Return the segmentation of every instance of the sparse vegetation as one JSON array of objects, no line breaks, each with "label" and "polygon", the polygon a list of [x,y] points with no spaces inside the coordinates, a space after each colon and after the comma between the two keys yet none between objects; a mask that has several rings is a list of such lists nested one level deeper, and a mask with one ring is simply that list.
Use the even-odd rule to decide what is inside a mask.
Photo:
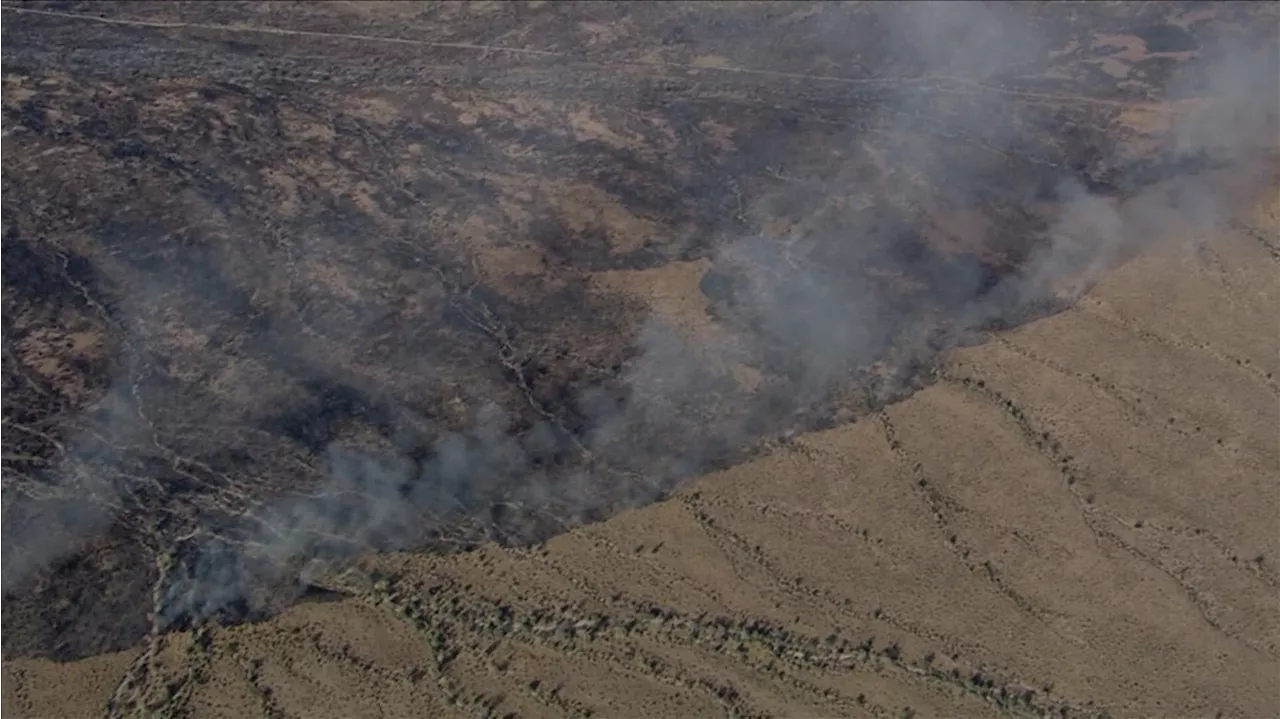
[{"label": "sparse vegetation", "polygon": [[[522,716],[1100,716],[1198,711],[1211,704],[1233,717],[1260,713],[1278,668],[1272,436],[1276,358],[1260,326],[1280,243],[1274,203],[1256,221],[1241,209],[1274,173],[1243,173],[1274,145],[1275,7],[1264,4],[642,4],[30,4],[4,5],[4,454],[6,714],[126,717],[392,715]],[[1206,234],[1190,252],[1173,253],[1170,227]]]},{"label": "sparse vegetation", "polygon": [[[518,611],[499,601],[469,594],[458,585],[444,584],[402,586],[398,583],[383,590],[376,590],[367,597],[375,606],[385,606],[423,632],[435,656],[459,657],[468,647],[486,646],[488,655],[511,643],[545,642],[578,653],[593,654],[592,645],[603,645],[612,661],[631,656],[645,672],[690,687],[698,686],[731,706],[738,716],[756,716],[735,687],[688,678],[662,660],[633,644],[619,646],[616,642],[658,641],[737,657],[748,666],[777,679],[799,680],[792,672],[810,669],[841,672],[878,671],[871,667],[881,664],[905,675],[965,689],[1013,716],[1040,716],[1068,709],[1075,716],[1092,718],[1095,714],[1059,701],[1041,699],[1033,690],[1015,689],[1016,682],[1001,681],[978,669],[962,681],[958,668],[945,671],[935,666],[936,654],[930,653],[920,662],[906,661],[896,641],[878,649],[872,636],[855,647],[797,633],[760,618],[741,619],[685,615],[667,607],[618,600],[605,611],[590,611],[574,604]],[[837,692],[826,696],[865,707],[872,702],[865,692],[848,698]],[[534,678],[526,683],[529,692],[543,692],[543,681]],[[448,661],[435,665],[442,678],[450,671]],[[554,689],[544,695],[553,699],[559,695]],[[576,707],[578,714],[588,709]]]}]

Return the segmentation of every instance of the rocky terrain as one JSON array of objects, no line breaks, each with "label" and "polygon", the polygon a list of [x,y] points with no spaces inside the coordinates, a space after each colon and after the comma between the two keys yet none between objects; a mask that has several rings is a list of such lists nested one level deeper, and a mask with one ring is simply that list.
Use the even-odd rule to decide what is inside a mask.
[{"label": "rocky terrain", "polygon": [[[817,553],[792,517],[768,532],[769,492],[797,493],[818,512],[835,488],[801,488],[771,463],[813,444],[811,432],[885,431],[889,457],[906,468],[859,474],[858,497],[905,472],[937,546],[896,556],[895,573],[920,573],[930,562],[955,562],[929,587],[894,585],[937,607],[976,577],[1008,611],[1087,644],[1102,636],[1053,619],[1072,611],[1028,596],[1050,530],[980,519],[982,540],[946,527],[977,510],[938,487],[923,444],[970,449],[993,441],[975,429],[968,405],[955,405],[954,423],[920,388],[943,404],[993,400],[1056,467],[1097,543],[1142,559],[1198,598],[1225,652],[1262,652],[1181,706],[1213,707],[1224,692],[1245,692],[1226,708],[1245,716],[1265,704],[1255,673],[1274,666],[1274,625],[1236,626],[1275,594],[1257,524],[1233,538],[1185,521],[1176,502],[1155,485],[1132,513],[1111,508],[1131,528],[1153,506],[1169,513],[1173,535],[1234,557],[1212,599],[1197,594],[1192,563],[1119,533],[1091,510],[1102,490],[1079,479],[1107,463],[1072,468],[1086,450],[1124,427],[1218,435],[1239,491],[1277,465],[1265,444],[1266,406],[1212,410],[1194,430],[1182,425],[1220,399],[1164,417],[1143,402],[1175,400],[1168,387],[1087,368],[1096,358],[1067,347],[1016,349],[992,333],[1071,322],[1107,273],[1166,238],[1231,235],[1232,251],[1199,250],[1205,274],[1228,286],[1223,315],[1171,290],[1161,310],[1141,323],[1093,311],[1151,343],[1167,336],[1159,322],[1192,322],[1211,353],[1258,384],[1232,391],[1274,408],[1274,343],[1268,348],[1262,293],[1278,242],[1265,222],[1240,220],[1274,185],[1277,14],[1271,5],[1234,3],[1048,3],[965,5],[675,3],[7,3],[4,7],[4,651],[6,659],[95,657],[100,677],[132,676],[101,705],[112,711],[194,708],[215,637],[278,631],[275,623],[218,629],[216,623],[268,617],[301,600],[351,593],[402,613],[438,639],[425,697],[490,661],[454,647],[461,636],[508,642],[512,626],[570,622],[612,638],[618,627],[656,610],[662,637],[723,615],[720,646],[737,636],[771,673],[780,657],[836,672],[835,666],[897,671],[910,686],[953,687],[992,712],[1083,710],[1109,659],[1082,673],[1062,700],[1013,685],[1014,675],[1044,680],[1033,650],[967,638],[901,611],[893,653],[818,636],[897,614],[866,596],[781,576],[771,544]],[[666,562],[671,550],[712,567],[729,561],[721,582],[689,567],[712,601],[640,597],[636,576],[605,589],[577,578],[519,609],[503,587],[422,578],[514,561],[533,583],[599,566],[576,554],[598,546]],[[880,716],[901,709],[872,690],[780,690],[781,704],[740,699],[754,680],[720,678],[689,686],[654,656],[641,674],[673,692],[742,714],[779,714],[789,696],[832,698],[815,712]],[[1099,391],[1121,403],[1122,424],[1076,425],[1075,441],[1034,417],[1000,383],[1051,393],[1034,401],[1087,412]],[[819,530],[861,544],[823,561],[831,573],[912,523],[880,520],[877,539],[848,516]],[[334,561],[373,550],[404,550],[412,568],[362,570],[360,586],[334,589]],[[688,511],[707,540],[655,519],[655,536],[629,548],[627,518]],[[730,606],[754,585],[742,566],[771,566],[772,607]],[[1008,670],[989,684],[980,666],[938,664],[966,641]],[[587,699],[539,699],[553,713],[642,711]],[[188,652],[191,682],[166,683],[161,653]],[[824,451],[873,468],[880,451],[859,443]],[[1150,455],[1137,435],[1110,450],[1116,466]],[[351,602],[303,604],[277,620],[353,610]],[[727,506],[761,505],[749,540]],[[1030,541],[1018,571],[991,546]],[[994,444],[974,462],[1002,464],[1024,450]],[[1274,496],[1243,493],[1221,501],[1275,509]],[[470,713],[494,697],[467,698],[467,689],[442,693]],[[950,349],[985,358],[981,374],[964,373]],[[1157,464],[1184,488],[1200,470]],[[894,417],[925,402],[920,429]],[[1087,386],[1053,390],[1046,376],[1070,376]],[[438,602],[459,603],[464,620],[442,618]],[[604,657],[640,650],[608,639]],[[1159,646],[1199,647],[1198,633]],[[1105,575],[1118,593],[1138,579]],[[1097,328],[1065,336],[1100,343]]]}]

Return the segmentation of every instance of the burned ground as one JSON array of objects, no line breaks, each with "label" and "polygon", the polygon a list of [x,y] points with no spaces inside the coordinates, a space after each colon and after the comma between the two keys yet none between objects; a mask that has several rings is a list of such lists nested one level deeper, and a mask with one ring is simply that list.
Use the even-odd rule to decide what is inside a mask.
[{"label": "burned ground", "polygon": [[[167,591],[175,623],[220,611],[249,616],[281,600],[248,601],[310,557],[378,548],[451,549],[482,541],[531,542],[664,495],[689,475],[741,460],[778,435],[830,426],[877,409],[931,381],[932,355],[988,326],[1010,326],[1061,307],[1050,297],[1018,297],[974,326],[971,312],[1038,250],[1067,181],[1120,198],[1168,177],[1202,170],[1196,160],[1131,149],[1143,134],[1123,117],[1133,106],[1157,100],[1184,54],[1250,28],[1244,6],[1027,4],[1008,21],[1036,41],[1010,36],[1001,57],[968,67],[891,39],[901,20],[886,6],[593,4],[413,5],[208,3],[22,3],[4,11],[4,311],[5,561],[6,606],[24,619],[5,633],[5,656],[77,657],[126,647],[143,635]],[[704,322],[733,341],[706,351],[636,288],[671,268],[697,265]],[[224,600],[190,600],[182,572],[236,585]],[[1136,36],[1155,57],[1127,58],[1124,78],[1097,69]],[[121,601],[84,603],[82,593],[100,585]]]}]

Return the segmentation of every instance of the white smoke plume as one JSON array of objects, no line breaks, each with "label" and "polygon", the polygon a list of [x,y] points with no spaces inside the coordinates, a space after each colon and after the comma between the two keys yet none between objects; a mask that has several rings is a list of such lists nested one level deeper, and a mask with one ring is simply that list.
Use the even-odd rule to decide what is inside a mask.
[{"label": "white smoke plume", "polygon": [[[686,477],[760,439],[793,430],[796,415],[812,410],[839,380],[896,350],[898,363],[929,362],[937,348],[930,322],[912,315],[853,268],[922,269],[908,250],[883,240],[897,229],[870,226],[844,204],[817,202],[786,238],[757,232],[723,248],[711,260],[742,323],[725,323],[725,337],[698,343],[657,314],[637,333],[634,355],[615,382],[592,387],[573,399],[586,417],[587,430],[574,434],[552,419],[517,432],[496,405],[482,411],[469,431],[443,434],[424,459],[410,457],[391,446],[373,449],[335,441],[324,453],[324,485],[256,504],[223,526],[202,526],[179,542],[161,617],[169,622],[201,617],[260,600],[253,588],[265,581],[291,581],[308,559],[422,545],[451,524],[497,525],[493,513],[523,513],[558,530],[597,517],[606,510],[656,500]],[[887,71],[900,76],[904,87],[881,98],[882,111],[835,142],[832,158],[863,154],[863,133],[892,138],[881,146],[904,205],[945,201],[960,209],[980,203],[980,180],[1000,171],[1005,158],[1025,151],[1011,118],[1046,98],[1028,97],[1024,73],[1052,50],[1026,8],[1015,3],[898,3],[866,9],[825,4],[829,31],[818,44],[841,44],[843,23],[876,21],[883,24]],[[1072,301],[1130,253],[1191,229],[1202,234],[1228,220],[1234,200],[1212,176],[1185,171],[1153,184],[1127,176],[1133,157],[1097,157],[1086,174],[1065,166],[1048,170],[1055,180],[1043,203],[1032,196],[1047,188],[1027,188],[1026,207],[1043,207],[1043,233],[1017,271],[991,283],[977,266],[958,264],[922,268],[954,312],[946,329],[953,338],[1026,315],[1042,305]],[[1163,166],[1235,168],[1277,147],[1278,69],[1275,32],[1263,38],[1229,38],[1184,65],[1163,90],[1174,118],[1156,155]],[[837,161],[811,171],[800,200],[855,191],[862,180],[855,164]],[[70,540],[19,556],[5,551],[5,591],[71,545]],[[729,368],[744,362],[770,366],[794,382],[743,393]],[[567,476],[554,476],[547,458],[568,451],[581,460]],[[967,165],[946,161],[957,142],[980,146]],[[744,210],[755,217],[793,200],[781,193]],[[927,192],[894,169],[932,171]],[[799,51],[788,47],[775,58],[755,56],[760,70]],[[1109,174],[1115,192],[1099,192],[1096,175]],[[73,512],[54,524],[71,527],[88,519]],[[683,40],[697,48],[704,30],[690,29]],[[770,33],[768,27],[747,27],[737,33]],[[110,516],[93,514],[91,532]],[[121,427],[140,427],[131,417]]]}]

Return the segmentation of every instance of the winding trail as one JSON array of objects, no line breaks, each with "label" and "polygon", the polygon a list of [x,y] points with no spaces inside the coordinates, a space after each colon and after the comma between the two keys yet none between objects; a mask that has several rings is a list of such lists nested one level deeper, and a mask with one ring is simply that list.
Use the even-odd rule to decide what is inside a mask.
[{"label": "winding trail", "polygon": [[[864,86],[918,86],[920,91],[953,92],[963,93],[969,91],[987,92],[1034,101],[1047,101],[1135,109],[1176,115],[1189,111],[1201,103],[1196,100],[1186,100],[1175,103],[1160,103],[1114,100],[1071,94],[1042,93],[1010,89],[959,77],[943,75],[928,75],[917,77],[856,78],[780,71],[724,65],[714,65],[638,59],[595,62],[599,70],[615,67],[653,67],[734,74],[783,79],[805,80]],[[153,21],[104,17],[75,13],[0,5],[0,10],[22,14],[47,16],[121,26],[168,30],[204,30],[235,33],[255,33],[282,36],[324,38],[411,46],[474,51],[483,55],[500,54],[563,59],[585,59],[563,52],[484,44],[432,41],[375,35],[291,29],[267,26]]]}]

